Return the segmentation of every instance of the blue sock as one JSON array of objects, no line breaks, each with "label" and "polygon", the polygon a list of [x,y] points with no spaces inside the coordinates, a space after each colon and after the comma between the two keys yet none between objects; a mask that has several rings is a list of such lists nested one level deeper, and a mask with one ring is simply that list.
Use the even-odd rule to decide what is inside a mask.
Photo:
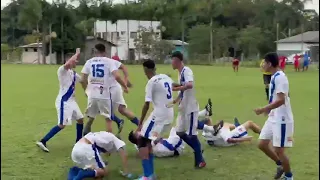
[{"label": "blue sock", "polygon": [[81,180],[85,178],[94,178],[96,176],[96,172],[95,171],[90,169],[85,169],[87,170],[80,170],[78,174],[73,180]]},{"label": "blue sock", "polygon": [[205,123],[201,121],[198,121],[197,129],[202,130],[203,130]]},{"label": "blue sock", "polygon": [[119,118],[115,115],[111,116],[113,117],[112,120],[117,123],[118,126],[121,122],[121,119]]},{"label": "blue sock", "polygon": [[192,135],[191,138],[190,138],[194,148],[193,147],[195,155],[195,159],[197,163],[197,164],[204,161],[202,154],[201,148],[201,144],[199,140],[196,135]]},{"label": "blue sock", "polygon": [[130,120],[132,123],[138,126],[139,122],[138,118],[136,117],[135,117],[131,120]]},{"label": "blue sock", "polygon": [[77,176],[80,170],[81,169],[75,166],[71,168],[70,169],[68,175],[68,180],[73,180],[75,176],[76,177]]},{"label": "blue sock", "polygon": [[291,172],[287,172],[286,174],[285,172],[285,177],[291,178],[293,175]]},{"label": "blue sock", "polygon": [[235,127],[237,127],[241,125],[241,124],[237,122],[234,123]]},{"label": "blue sock", "polygon": [[153,154],[149,154],[149,160],[151,172],[151,175],[154,175],[154,155]]},{"label": "blue sock", "polygon": [[78,124],[77,122],[76,127],[76,142],[77,142],[82,138],[83,128],[83,124]]},{"label": "blue sock", "polygon": [[46,134],[44,138],[41,139],[41,142],[45,144],[46,144],[47,140],[48,141],[60,131],[63,130],[57,125],[55,126]]},{"label": "blue sock", "polygon": [[283,165],[282,164],[280,160],[275,162],[277,163],[276,164],[279,166]]},{"label": "blue sock", "polygon": [[146,177],[148,177],[152,175],[151,169],[152,170],[150,166],[150,162],[149,159],[143,159],[142,162],[143,170],[145,178]]}]

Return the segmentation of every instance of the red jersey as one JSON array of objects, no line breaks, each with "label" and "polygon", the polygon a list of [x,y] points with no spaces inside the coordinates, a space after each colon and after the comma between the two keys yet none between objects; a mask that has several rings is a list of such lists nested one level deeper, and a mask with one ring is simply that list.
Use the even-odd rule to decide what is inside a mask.
[{"label": "red jersey", "polygon": [[299,55],[295,55],[294,58],[294,65],[297,66],[299,65],[299,61],[300,57]]},{"label": "red jersey", "polygon": [[279,60],[280,58],[280,63],[279,64],[282,69],[284,69],[286,63],[286,59],[288,59],[284,56],[280,56]]},{"label": "red jersey", "polygon": [[233,65],[237,66],[238,64],[239,66],[239,60],[235,58],[233,61]]},{"label": "red jersey", "polygon": [[119,61],[120,61],[120,60],[119,56],[115,55],[116,56],[112,56],[112,59]]}]

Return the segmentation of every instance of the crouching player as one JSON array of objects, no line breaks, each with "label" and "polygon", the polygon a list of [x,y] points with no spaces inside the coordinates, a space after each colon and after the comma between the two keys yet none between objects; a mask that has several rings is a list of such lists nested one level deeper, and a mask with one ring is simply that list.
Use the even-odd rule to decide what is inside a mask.
[{"label": "crouching player", "polygon": [[[159,138],[155,140],[151,141],[152,149],[154,156],[159,157],[169,157],[178,156],[182,154],[184,149],[184,145],[183,141],[176,133],[176,132],[175,128],[172,128],[170,132],[170,134],[168,138],[166,139]],[[128,138],[130,142],[136,145],[137,145],[139,137],[139,133],[131,131]]]},{"label": "crouching player", "polygon": [[116,152],[118,152],[121,158],[123,164],[123,168],[122,175],[129,178],[132,178],[132,174],[128,173],[127,156],[125,149],[125,143],[121,140],[111,133],[103,131],[99,132],[89,133],[79,140],[74,146],[72,150],[71,156],[72,160],[78,165],[71,168],[68,175],[68,180],[81,180],[85,178],[91,178],[102,179],[103,176],[107,175],[107,170],[106,165],[101,158],[100,153],[106,153],[110,154]]},{"label": "crouching player", "polygon": [[[232,146],[246,141],[250,141],[252,140],[252,136],[248,136],[248,131],[249,129],[253,131],[255,133],[260,134],[261,130],[259,126],[253,122],[251,121],[246,121],[245,123],[241,124],[239,122],[237,118],[234,119],[234,124],[226,123],[223,124],[223,126],[216,135],[213,135],[213,134],[206,131],[203,131],[203,135],[209,145],[220,146]],[[202,121],[204,124],[211,125],[211,122],[208,118]]]}]

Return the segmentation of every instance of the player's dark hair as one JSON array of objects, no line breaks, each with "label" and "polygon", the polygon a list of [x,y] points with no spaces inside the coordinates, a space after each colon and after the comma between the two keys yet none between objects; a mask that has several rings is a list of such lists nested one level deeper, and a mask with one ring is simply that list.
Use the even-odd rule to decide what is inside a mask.
[{"label": "player's dark hair", "polygon": [[155,62],[152,60],[149,59],[144,62],[143,63],[143,67],[144,67],[151,70],[155,69]]},{"label": "player's dark hair", "polygon": [[129,134],[128,139],[130,142],[137,145],[138,144],[138,140],[134,134],[134,133],[132,130]]},{"label": "player's dark hair", "polygon": [[174,57],[179,59],[179,60],[183,61],[183,55],[180,51],[176,51],[172,53],[171,57],[173,58]]},{"label": "player's dark hair", "polygon": [[269,52],[271,53],[267,53],[264,58],[265,60],[265,62],[267,62],[271,63],[272,67],[278,67],[279,63],[279,61],[278,54],[274,52]]},{"label": "player's dark hair", "polygon": [[98,43],[100,44],[96,44],[95,47],[95,49],[100,53],[104,53],[106,50],[106,48],[104,44]]}]

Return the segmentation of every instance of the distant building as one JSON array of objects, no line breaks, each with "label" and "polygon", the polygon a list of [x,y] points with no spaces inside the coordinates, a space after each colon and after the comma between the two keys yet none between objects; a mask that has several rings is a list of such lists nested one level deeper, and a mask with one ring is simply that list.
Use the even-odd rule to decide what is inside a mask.
[{"label": "distant building", "polygon": [[174,48],[173,52],[176,51],[180,51],[183,55],[185,60],[186,59],[187,61],[188,57],[188,45],[190,45],[186,42],[184,42],[180,40],[165,40],[168,42],[174,45],[175,46],[175,50]]},{"label": "distant building", "polygon": [[[112,47],[111,56],[115,55],[116,51],[121,60],[139,60],[139,58],[146,56],[138,53],[134,44],[134,39],[138,36],[139,27],[143,27],[148,29],[152,28],[158,38],[161,40],[160,21],[149,21],[127,20],[119,20],[114,23],[110,21],[96,21],[94,24],[94,35],[112,43],[117,46]],[[128,56],[129,53],[129,58]]]},{"label": "distant building", "polygon": [[[42,43],[32,43],[30,44],[21,46],[19,47],[23,49],[21,57],[21,61],[22,63],[31,64],[38,64],[38,57],[40,57],[40,61],[39,59],[40,64],[42,64]],[[47,55],[46,58],[46,64],[57,64],[57,58],[56,53],[52,53],[50,59],[50,55]],[[39,53],[38,51],[39,49]]]}]

